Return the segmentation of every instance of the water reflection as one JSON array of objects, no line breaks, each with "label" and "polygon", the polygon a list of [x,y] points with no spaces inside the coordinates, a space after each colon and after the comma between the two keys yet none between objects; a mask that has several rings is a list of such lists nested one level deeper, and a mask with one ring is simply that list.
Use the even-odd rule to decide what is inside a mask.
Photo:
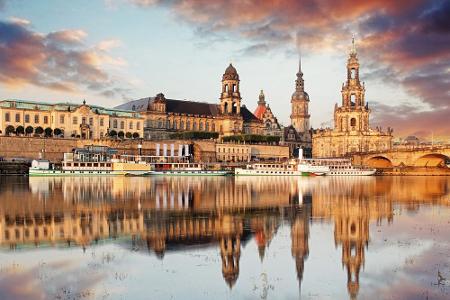
[{"label": "water reflection", "polygon": [[446,178],[415,177],[305,178],[298,180],[291,178],[238,177],[182,178],[178,177],[140,178],[88,178],[4,178],[0,179],[0,245],[6,251],[37,247],[76,246],[84,250],[100,242],[118,243],[132,251],[148,251],[163,261],[167,253],[208,248],[216,248],[220,255],[222,276],[228,287],[233,287],[239,279],[241,256],[246,244],[253,240],[256,244],[259,258],[262,263],[265,258],[267,249],[281,227],[290,228],[290,251],[295,264],[295,269],[300,290],[305,271],[305,263],[310,253],[310,227],[315,224],[334,223],[334,246],[341,249],[341,262],[346,271],[347,291],[350,298],[356,299],[360,291],[360,275],[370,241],[371,224],[378,226],[394,222],[396,208],[416,213],[422,205],[450,207],[449,189],[450,180]]}]

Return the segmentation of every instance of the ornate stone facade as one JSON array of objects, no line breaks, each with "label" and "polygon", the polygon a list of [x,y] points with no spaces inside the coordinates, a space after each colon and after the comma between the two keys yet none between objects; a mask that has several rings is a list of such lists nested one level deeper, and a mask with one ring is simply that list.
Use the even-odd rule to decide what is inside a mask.
[{"label": "ornate stone facade", "polygon": [[239,76],[235,68],[230,64],[226,69],[222,77],[220,100],[219,104],[215,104],[182,100],[168,99],[161,93],[153,97],[144,98],[126,103],[116,107],[122,109],[127,109],[138,112],[144,116],[145,120],[145,138],[152,139],[167,138],[170,133],[180,131],[193,131],[216,132],[224,136],[246,133],[247,134],[265,134],[263,122],[248,110],[245,105],[241,105],[240,83]]},{"label": "ornate stone facade", "polygon": [[302,148],[306,156],[311,156],[311,131],[310,124],[309,103],[310,101],[308,93],[304,89],[304,84],[303,73],[301,69],[301,60],[299,60],[299,69],[296,75],[297,77],[295,84],[295,91],[291,98],[291,125],[284,128],[284,143],[289,146],[292,154],[298,150],[296,149]]},{"label": "ornate stone facade", "polygon": [[282,128],[278,122],[277,118],[276,118],[271,110],[270,105],[266,104],[265,97],[263,90],[261,90],[259,97],[258,105],[254,113],[257,118],[263,122],[264,126],[264,135],[282,136],[283,132]]},{"label": "ornate stone facade", "polygon": [[347,81],[343,84],[341,92],[342,96],[342,106],[335,105],[334,116],[334,128],[317,130],[313,135],[313,157],[340,157],[359,152],[382,151],[390,149],[392,140],[392,131],[389,127],[386,133],[379,129],[371,129],[369,126],[369,116],[371,111],[365,99],[365,84],[360,82],[359,73],[359,64],[354,39],[347,63]]},{"label": "ornate stone facade", "polygon": [[31,136],[35,135],[42,136],[56,135],[60,137],[76,137],[86,139],[100,139],[106,136],[112,132],[124,138],[143,137],[143,120],[139,113],[116,109],[110,109],[88,104],[84,101],[83,104],[61,103],[52,104],[48,103],[9,99],[0,101],[0,134],[8,135]]}]

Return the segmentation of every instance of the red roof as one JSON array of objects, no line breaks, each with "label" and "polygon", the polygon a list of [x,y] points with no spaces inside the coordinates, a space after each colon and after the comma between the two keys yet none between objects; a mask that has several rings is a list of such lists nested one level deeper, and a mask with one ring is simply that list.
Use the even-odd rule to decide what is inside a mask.
[{"label": "red roof", "polygon": [[254,114],[258,119],[262,120],[264,114],[266,110],[266,106],[264,105],[258,105],[258,106],[255,111]]}]

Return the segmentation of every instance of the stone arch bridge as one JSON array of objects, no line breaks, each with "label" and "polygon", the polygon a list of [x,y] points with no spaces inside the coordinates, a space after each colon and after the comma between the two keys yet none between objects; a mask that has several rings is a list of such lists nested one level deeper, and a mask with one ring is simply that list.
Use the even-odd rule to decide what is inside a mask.
[{"label": "stone arch bridge", "polygon": [[379,152],[357,153],[353,155],[353,162],[356,164],[360,164],[378,168],[387,168],[401,166],[430,167],[436,167],[448,165],[450,164],[450,145],[446,145],[444,146],[425,147],[415,148],[393,149],[387,151]]}]

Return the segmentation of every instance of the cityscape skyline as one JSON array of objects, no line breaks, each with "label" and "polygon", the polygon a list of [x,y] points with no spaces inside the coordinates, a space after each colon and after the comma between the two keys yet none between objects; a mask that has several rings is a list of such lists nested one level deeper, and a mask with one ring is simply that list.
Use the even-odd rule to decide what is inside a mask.
[{"label": "cityscape skyline", "polygon": [[[256,108],[260,89],[264,90],[267,102],[283,124],[289,125],[289,97],[295,89],[295,76],[298,66],[298,51],[301,47],[305,89],[311,97],[310,107],[312,127],[332,126],[334,103],[340,103],[340,86],[345,79],[345,63],[352,35],[355,34],[362,67],[361,77],[367,87],[367,99],[373,110],[372,126],[394,127],[394,136],[417,135],[426,139],[449,138],[448,112],[450,61],[448,22],[444,17],[450,10],[449,2],[442,1],[425,1],[391,2],[370,1],[364,4],[353,1],[342,1],[334,6],[331,14],[327,18],[326,7],[334,3],[325,1],[320,9],[312,2],[297,1],[263,2],[259,5],[251,1],[241,5],[233,1],[228,5],[221,1],[209,6],[201,1],[97,1],[93,3],[85,0],[74,5],[51,1],[32,3],[5,0],[0,2],[0,64],[3,71],[0,75],[0,99],[15,98],[42,101],[80,101],[112,107],[131,99],[153,96],[160,92],[173,98],[216,103],[220,95],[220,75],[230,61],[235,65],[241,77],[242,102],[252,111]],[[238,8],[241,13],[238,18],[233,17]]]}]

